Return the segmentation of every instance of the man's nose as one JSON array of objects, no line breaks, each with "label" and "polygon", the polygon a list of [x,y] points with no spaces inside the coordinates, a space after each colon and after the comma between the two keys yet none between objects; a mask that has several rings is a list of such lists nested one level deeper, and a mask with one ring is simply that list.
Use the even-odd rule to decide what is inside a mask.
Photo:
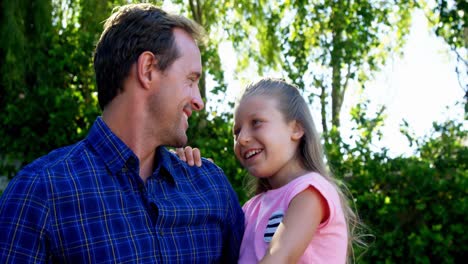
[{"label": "man's nose", "polygon": [[192,98],[191,105],[193,110],[198,111],[202,110],[204,107],[204,103],[201,97],[201,95],[199,89],[196,89],[196,91]]}]

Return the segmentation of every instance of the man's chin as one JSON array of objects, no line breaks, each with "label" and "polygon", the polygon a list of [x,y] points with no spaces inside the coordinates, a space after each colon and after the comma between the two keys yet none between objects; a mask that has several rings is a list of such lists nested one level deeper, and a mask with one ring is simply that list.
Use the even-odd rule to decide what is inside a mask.
[{"label": "man's chin", "polygon": [[180,136],[176,138],[173,144],[171,144],[172,147],[179,148],[185,147],[187,145],[188,139],[186,135],[182,135],[184,136]]}]

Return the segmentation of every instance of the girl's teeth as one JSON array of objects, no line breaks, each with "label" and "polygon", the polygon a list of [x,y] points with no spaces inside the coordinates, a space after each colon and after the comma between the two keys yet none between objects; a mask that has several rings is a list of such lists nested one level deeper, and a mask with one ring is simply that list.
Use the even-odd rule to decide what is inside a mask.
[{"label": "girl's teeth", "polygon": [[255,150],[253,150],[248,152],[245,154],[245,158],[247,159],[251,157],[256,154],[260,153],[262,151],[259,149]]}]

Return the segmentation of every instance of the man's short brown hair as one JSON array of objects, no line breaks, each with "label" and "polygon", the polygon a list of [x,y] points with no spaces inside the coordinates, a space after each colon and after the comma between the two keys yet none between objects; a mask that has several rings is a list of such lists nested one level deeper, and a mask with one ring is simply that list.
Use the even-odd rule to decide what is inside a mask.
[{"label": "man's short brown hair", "polygon": [[157,66],[160,71],[164,71],[168,67],[181,55],[175,44],[173,32],[173,28],[181,28],[191,35],[195,41],[201,42],[204,37],[204,31],[198,24],[191,20],[179,15],[170,14],[155,6],[150,4],[130,4],[114,9],[113,13],[106,21],[104,25],[104,30],[97,44],[94,56],[94,66],[98,91],[98,98],[101,110],[119,93],[123,91],[123,81],[128,75],[131,67],[137,60],[141,53],[147,51],[151,51],[156,57],[158,61]]}]

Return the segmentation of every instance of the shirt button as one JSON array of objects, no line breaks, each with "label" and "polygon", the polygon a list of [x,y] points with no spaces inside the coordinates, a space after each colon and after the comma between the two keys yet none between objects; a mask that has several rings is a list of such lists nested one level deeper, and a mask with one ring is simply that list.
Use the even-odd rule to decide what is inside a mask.
[{"label": "shirt button", "polygon": [[127,161],[129,165],[132,165],[133,166],[136,162],[135,158],[133,157],[129,157],[128,161]]}]

